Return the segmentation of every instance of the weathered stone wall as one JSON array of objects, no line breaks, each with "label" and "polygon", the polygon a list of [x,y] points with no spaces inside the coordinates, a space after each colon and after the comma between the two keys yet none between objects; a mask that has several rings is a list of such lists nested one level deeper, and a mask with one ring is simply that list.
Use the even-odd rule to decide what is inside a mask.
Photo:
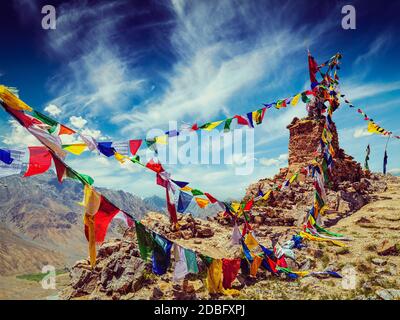
[{"label": "weathered stone wall", "polygon": [[[287,175],[289,176],[311,162],[315,158],[315,154],[320,142],[321,136],[325,123],[325,119],[316,120],[308,118],[301,119],[295,118],[287,128],[290,130],[289,147],[289,153],[288,162],[289,166]],[[358,182],[364,175],[361,166],[350,156],[346,155],[344,151],[340,149],[338,135],[335,124],[333,124],[331,131],[333,136],[332,145],[335,152],[334,163],[331,179],[332,183],[332,188],[336,188],[339,183],[343,181]],[[304,176],[299,178],[303,180]]]}]

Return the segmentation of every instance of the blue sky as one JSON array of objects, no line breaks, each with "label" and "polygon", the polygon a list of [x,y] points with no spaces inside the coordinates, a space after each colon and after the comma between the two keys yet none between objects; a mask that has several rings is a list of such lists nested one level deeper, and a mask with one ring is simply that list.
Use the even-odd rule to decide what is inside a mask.
[{"label": "blue sky", "polygon": [[[149,129],[156,128],[167,130],[170,119],[182,123],[202,123],[254,110],[263,103],[274,101],[299,92],[308,87],[307,48],[311,50],[318,62],[322,62],[337,52],[344,53],[340,72],[342,92],[383,127],[398,134],[400,92],[399,25],[397,14],[400,9],[398,1],[214,1],[68,1],[64,2],[15,0],[1,5],[0,24],[2,35],[0,54],[0,83],[18,88],[22,99],[36,109],[52,113],[61,122],[95,136],[100,140],[125,140],[145,137]],[[304,104],[293,108],[268,110],[262,125],[255,130],[255,169],[252,175],[235,176],[235,165],[165,165],[174,178],[189,181],[192,185],[222,198],[242,196],[248,184],[273,175],[286,164],[288,133],[286,127],[295,115],[300,117],[306,114]],[[70,156],[67,160],[75,169],[93,176],[96,185],[126,190],[142,196],[162,194],[163,190],[155,185],[154,175],[138,167],[120,165],[114,161],[85,152],[81,157]],[[341,147],[362,163],[367,144],[371,144],[370,169],[381,172],[385,137],[366,135],[366,123],[359,114],[344,105],[333,115],[339,131]],[[9,122],[9,117],[1,111],[0,128],[0,146],[11,148],[35,143],[24,131]],[[41,29],[41,7],[52,3],[57,9],[57,30]],[[357,16],[357,30],[344,30],[341,26],[341,8],[346,4],[355,5]],[[400,141],[391,140],[388,151],[389,155],[388,170],[400,173]]]}]

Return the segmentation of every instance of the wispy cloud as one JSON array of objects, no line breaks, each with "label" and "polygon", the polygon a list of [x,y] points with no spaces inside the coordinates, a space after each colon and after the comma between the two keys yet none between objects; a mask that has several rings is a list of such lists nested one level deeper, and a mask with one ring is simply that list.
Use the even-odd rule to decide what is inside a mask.
[{"label": "wispy cloud", "polygon": [[368,136],[372,135],[372,133],[368,131],[366,127],[359,127],[354,130],[353,137],[355,138],[359,138]]},{"label": "wispy cloud", "polygon": [[106,110],[120,110],[127,105],[130,98],[141,90],[144,80],[140,77],[135,76],[136,72],[132,66],[135,56],[131,54],[127,56],[115,39],[120,31],[118,27],[126,16],[134,13],[127,11],[121,12],[121,7],[125,2],[102,2],[95,4],[75,1],[58,6],[57,29],[50,33],[47,41],[49,53],[58,56],[65,61],[65,67],[48,82],[51,92],[59,96],[51,102],[63,108],[66,116],[85,110],[87,117],[102,114]]},{"label": "wispy cloud", "polygon": [[[244,106],[238,106],[237,100],[242,100],[255,92],[256,88],[262,84],[267,87],[281,81],[284,74],[293,72],[286,70],[285,63],[292,55],[306,49],[303,39],[308,38],[308,44],[313,43],[319,35],[318,32],[309,37],[309,30],[304,27],[295,29],[293,24],[288,23],[285,6],[278,12],[271,10],[258,12],[254,5],[245,2],[235,3],[231,1],[205,2],[189,2],[176,0],[171,2],[171,11],[176,20],[175,27],[171,33],[171,50],[175,53],[177,60],[171,71],[165,74],[166,87],[162,95],[138,105],[129,113],[115,116],[112,121],[123,126],[122,132],[144,130],[165,124],[165,119],[174,120],[195,119],[200,121],[213,119],[220,114],[233,113]],[[322,33],[328,26],[322,26],[318,30]],[[260,103],[266,96],[260,95]]]}]

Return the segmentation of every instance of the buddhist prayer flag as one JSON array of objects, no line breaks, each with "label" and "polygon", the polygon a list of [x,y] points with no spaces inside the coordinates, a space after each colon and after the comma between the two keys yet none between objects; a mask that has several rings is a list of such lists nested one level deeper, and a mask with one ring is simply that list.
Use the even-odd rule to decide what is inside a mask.
[{"label": "buddhist prayer flag", "polygon": [[64,159],[67,153],[62,149],[61,140],[58,136],[53,136],[46,131],[32,126],[33,127],[28,127],[27,130],[33,135],[44,145],[55,153],[59,158]]},{"label": "buddhist prayer flag", "polygon": [[201,191],[197,189],[192,189],[191,191],[193,196],[196,196],[203,195],[205,194]]},{"label": "buddhist prayer flag", "polygon": [[21,111],[15,110],[6,106],[7,105],[3,105],[5,111],[12,115],[22,126],[26,128],[30,127],[34,125],[40,125],[43,123],[41,122],[35,118],[29,115],[27,115],[23,112]]},{"label": "buddhist prayer flag", "polygon": [[[97,211],[94,215],[94,225],[95,239],[96,243],[103,243],[110,223],[117,214],[120,213],[120,209],[116,207],[111,203],[104,197],[100,195],[100,203],[99,207]],[[88,230],[87,226],[85,226],[85,232],[87,239],[89,239]]]},{"label": "buddhist prayer flag", "polygon": [[369,167],[368,162],[370,158],[369,159],[370,151],[370,145],[368,144],[366,151],[365,161],[364,164],[364,168],[365,170],[369,170]]},{"label": "buddhist prayer flag", "polygon": [[159,144],[163,144],[166,145],[167,143],[168,135],[164,135],[156,137],[155,138],[155,143]]},{"label": "buddhist prayer flag", "polygon": [[385,149],[383,164],[383,174],[386,174],[387,161],[388,159],[387,151]]},{"label": "buddhist prayer flag", "polygon": [[87,215],[94,216],[98,210],[99,210],[102,198],[101,194],[97,192],[94,188],[88,185],[84,185],[84,202],[85,212]]},{"label": "buddhist prayer flag", "polygon": [[262,198],[264,201],[268,200],[272,192],[272,190],[270,190],[264,194]]},{"label": "buddhist prayer flag", "polygon": [[252,232],[249,232],[246,237],[245,239],[245,243],[248,248],[248,249],[252,250],[260,245],[253,235]]},{"label": "buddhist prayer flag", "polygon": [[219,201],[216,199],[210,194],[206,192],[203,194],[209,199],[211,203],[215,203]]},{"label": "buddhist prayer flag", "polygon": [[55,128],[57,126],[58,122],[47,116],[37,111],[33,111],[32,115],[37,119],[46,124],[50,126]]},{"label": "buddhist prayer flag", "polygon": [[22,101],[13,93],[11,88],[8,88],[2,85],[0,85],[0,98],[8,107],[18,111],[22,111],[24,110],[28,111],[32,111],[32,108],[30,107]]},{"label": "buddhist prayer flag", "polygon": [[372,121],[369,121],[368,126],[368,132],[379,134],[383,134],[384,133],[384,129],[380,127]]},{"label": "buddhist prayer flag", "polygon": [[196,197],[195,200],[199,207],[203,209],[204,208],[209,204],[209,200],[208,199],[200,198]]},{"label": "buddhist prayer flag", "polygon": [[172,179],[170,180],[178,186],[178,187],[183,188],[189,184],[188,182],[179,181],[173,180]]},{"label": "buddhist prayer flag", "polygon": [[226,119],[224,126],[224,132],[226,132],[230,131],[230,128],[233,118],[228,118],[230,119]]},{"label": "buddhist prayer flag", "polygon": [[25,177],[40,174],[45,172],[50,168],[51,164],[51,160],[52,158],[50,153],[46,147],[42,146],[38,146],[34,147],[28,147],[29,151],[29,161],[28,168],[24,176]]},{"label": "buddhist prayer flag", "polygon": [[210,131],[214,129],[222,123],[224,121],[215,121],[217,122],[207,123],[204,125],[199,128],[205,130]]},{"label": "buddhist prayer flag", "polygon": [[0,161],[1,161],[6,164],[9,165],[13,162],[14,159],[11,157],[11,153],[10,150],[6,150],[0,149]]},{"label": "buddhist prayer flag", "polygon": [[188,194],[184,192],[180,192],[179,194],[178,203],[178,207],[177,211],[181,213],[184,213],[193,198],[193,196]]},{"label": "buddhist prayer flag", "polygon": [[2,156],[5,161],[1,160],[0,163],[0,177],[4,177],[20,173],[22,169],[22,159],[25,154],[25,151],[15,150],[3,150],[10,153],[9,157],[13,160],[8,164],[6,163],[11,161],[9,160],[8,159],[8,155],[1,155],[1,150],[0,152],[0,156],[1,158]]},{"label": "buddhist prayer flag", "polygon": [[240,258],[230,259],[225,259],[227,258],[223,259],[222,260],[223,283],[223,289],[227,289],[231,288],[232,284],[232,283],[236,278],[239,271],[240,270],[241,260]]},{"label": "buddhist prayer flag", "polygon": [[152,258],[152,270],[154,274],[158,275],[162,275],[166,273],[170,265],[170,260],[172,244],[169,240],[157,234],[153,233],[154,242],[154,246]]},{"label": "buddhist prayer flag", "polygon": [[310,53],[308,53],[308,57],[309,71],[311,85],[313,86],[313,84],[318,83],[317,79],[316,78],[316,74],[318,71],[319,70],[318,65],[314,58],[312,57]]},{"label": "buddhist prayer flag", "polygon": [[299,95],[295,95],[290,103],[294,108],[297,104],[298,104],[301,96],[301,93],[297,94]]},{"label": "buddhist prayer flag", "polygon": [[254,204],[254,199],[252,199],[248,201],[245,205],[243,209],[245,211],[250,211],[252,208]]},{"label": "buddhist prayer flag", "polygon": [[132,155],[136,155],[136,154],[140,147],[142,143],[142,140],[130,140],[129,143],[130,151]]},{"label": "buddhist prayer flag", "polygon": [[152,236],[139,221],[135,221],[135,227],[139,250],[141,258],[146,261],[147,260],[151,257],[154,246],[154,240]]},{"label": "buddhist prayer flag", "polygon": [[247,112],[247,116],[246,114],[248,120],[249,126],[249,127],[254,128],[253,119],[253,112],[249,112],[248,114]]},{"label": "buddhist prayer flag", "polygon": [[160,173],[164,171],[164,170],[161,164],[160,163],[156,163],[153,159],[150,159],[148,163],[147,162],[146,167],[153,171],[157,173]]},{"label": "buddhist prayer flag", "polygon": [[242,237],[242,236],[238,227],[238,226],[236,222],[233,228],[231,239],[231,244],[234,245],[240,245]]},{"label": "buddhist prayer flag", "polygon": [[177,223],[178,222],[176,208],[174,202],[171,201],[169,191],[170,193],[170,186],[169,182],[166,188],[166,199],[167,209],[170,216],[170,218],[173,223]]},{"label": "buddhist prayer flag", "polygon": [[263,259],[259,256],[257,255],[255,255],[251,264],[250,269],[250,274],[252,277],[256,277],[257,273],[257,272],[259,268],[262,263]]},{"label": "buddhist prayer flag", "polygon": [[237,119],[237,123],[241,125],[249,125],[249,123],[246,119],[239,115],[236,115],[233,117]]},{"label": "buddhist prayer flag", "polygon": [[175,243],[174,242],[174,247],[175,267],[173,277],[173,282],[177,282],[185,278],[185,276],[189,273],[185,255],[185,251],[182,247]]},{"label": "buddhist prayer flag", "polygon": [[97,149],[97,144],[96,140],[92,137],[91,136],[87,136],[80,134],[80,137],[82,140],[87,146],[90,151],[93,151]]},{"label": "buddhist prayer flag", "polygon": [[66,150],[75,155],[79,155],[85,151],[87,147],[87,145],[85,144],[69,144],[67,145],[62,145],[62,147],[65,151]]},{"label": "buddhist prayer flag", "polygon": [[112,142],[98,142],[97,145],[97,149],[104,155],[108,157],[114,156],[115,150],[112,146]]},{"label": "buddhist prayer flag", "polygon": [[128,157],[129,155],[129,150],[128,141],[125,141],[121,142],[113,142],[112,145],[114,148],[116,152],[123,156]]},{"label": "buddhist prayer flag", "polygon": [[199,271],[197,262],[196,253],[193,251],[189,249],[184,249],[184,252],[186,261],[187,269],[189,273],[197,274]]}]

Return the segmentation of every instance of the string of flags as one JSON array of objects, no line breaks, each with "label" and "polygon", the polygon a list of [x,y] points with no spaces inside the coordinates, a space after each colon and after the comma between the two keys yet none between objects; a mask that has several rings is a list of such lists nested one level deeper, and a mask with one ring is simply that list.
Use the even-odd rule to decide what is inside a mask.
[{"label": "string of flags", "polygon": [[[253,128],[262,123],[266,110],[274,106],[278,109],[297,104],[300,99],[305,103],[311,102],[310,96],[316,96],[322,88],[325,100],[330,103],[318,153],[322,155],[321,163],[316,160],[305,169],[313,176],[315,189],[313,206],[308,215],[303,231],[282,245],[278,244],[271,250],[261,245],[251,229],[247,213],[251,211],[255,201],[268,199],[273,190],[259,194],[245,203],[235,203],[229,204],[219,201],[210,194],[188,186],[189,182],[175,181],[156,159],[152,159],[146,164],[142,163],[137,153],[142,146],[152,149],[157,154],[157,144],[166,144],[169,138],[179,136],[179,131],[167,132],[162,136],[151,139],[138,139],[120,143],[108,142],[98,142],[92,137],[81,134],[34,110],[18,98],[16,89],[0,86],[1,106],[44,145],[43,147],[29,147],[29,165],[25,177],[46,172],[53,162],[56,169],[57,177],[60,182],[66,177],[78,180],[84,185],[84,212],[85,234],[89,244],[89,253],[91,265],[96,263],[96,243],[103,243],[110,221],[120,214],[130,227],[135,224],[139,248],[141,257],[146,260],[151,258],[154,274],[164,274],[171,263],[171,249],[175,257],[174,280],[182,279],[187,273],[198,273],[197,257],[207,266],[207,287],[210,293],[237,294],[230,286],[240,271],[251,276],[256,276],[258,268],[262,267],[274,274],[284,273],[293,278],[316,275],[320,273],[304,271],[300,272],[289,269],[286,260],[295,258],[293,249],[301,248],[303,240],[330,241],[341,246],[342,235],[332,233],[319,226],[318,219],[327,207],[324,185],[328,182],[328,172],[332,169],[334,153],[332,146],[331,116],[338,106],[337,91],[339,62],[341,57],[338,53],[319,67],[314,59],[309,55],[311,89],[286,99],[280,100],[248,113],[244,116],[236,115],[230,118],[201,125],[193,124],[189,131],[203,130],[212,131],[224,122],[224,131],[229,131],[233,120],[236,119],[238,125],[243,125]],[[120,163],[129,160],[155,172],[157,184],[165,188],[168,211],[172,222],[177,223],[177,212],[185,212],[193,198],[201,209],[210,204],[216,204],[236,219],[232,235],[232,243],[242,246],[243,257],[234,259],[215,259],[185,248],[146,228],[127,213],[122,211],[92,187],[93,179],[72,169],[64,162],[67,152],[78,155],[87,150],[96,151],[108,157],[114,156]],[[3,165],[10,172],[20,165],[23,151],[0,149],[0,172],[4,172]],[[82,143],[62,144],[60,135],[80,135]],[[285,189],[298,178],[298,172],[284,182],[277,190]],[[240,212],[245,216],[243,230],[241,234],[236,222]],[[324,274],[336,277],[341,277],[337,273],[325,270]],[[324,80],[319,84],[315,75],[319,71]],[[320,69],[328,65],[328,70],[324,75]],[[329,75],[334,70],[334,76]],[[180,196],[175,197],[178,191]]]},{"label": "string of flags", "polygon": [[400,135],[393,135],[393,132],[385,129],[380,126],[371,118],[360,108],[356,108],[346,96],[347,95],[341,94],[341,97],[344,102],[351,108],[352,108],[356,109],[358,113],[362,116],[365,121],[368,121],[368,125],[367,130],[372,133],[392,137],[398,139],[400,139]]}]

